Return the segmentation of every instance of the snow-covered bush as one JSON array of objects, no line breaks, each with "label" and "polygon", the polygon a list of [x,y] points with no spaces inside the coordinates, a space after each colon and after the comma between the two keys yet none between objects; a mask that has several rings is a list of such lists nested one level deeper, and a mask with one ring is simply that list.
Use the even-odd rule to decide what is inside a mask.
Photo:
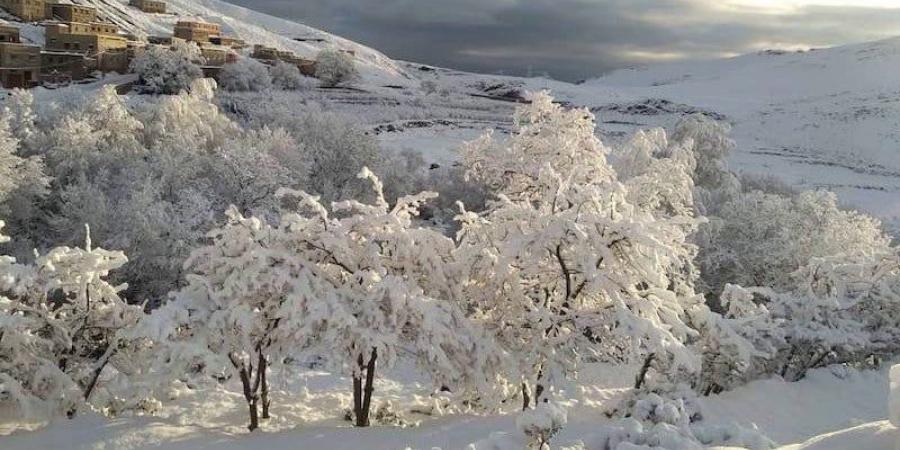
[{"label": "snow-covered bush", "polygon": [[285,128],[297,142],[297,151],[284,155],[283,162],[295,172],[302,170],[306,171],[304,176],[298,180],[303,190],[321,196],[324,203],[352,199],[371,199],[372,193],[371,186],[356,176],[363,167],[369,167],[379,171],[385,161],[377,141],[363,130],[351,123],[349,119],[338,114],[314,109],[295,116],[279,116],[270,122],[269,126]]},{"label": "snow-covered bush", "polygon": [[516,420],[516,426],[527,438],[527,449],[534,450],[550,450],[550,442],[565,426],[567,422],[567,413],[564,407],[558,404],[550,402],[545,402],[538,405],[534,410],[526,410],[519,414]]},{"label": "snow-covered bush", "polygon": [[610,416],[624,418],[603,428],[599,433],[583,438],[587,448],[595,448],[613,450],[620,449],[623,442],[636,446],[646,446],[653,449],[680,450],[698,450],[712,446],[725,446],[761,450],[768,450],[776,447],[775,443],[755,429],[748,429],[735,424],[727,426],[708,425],[704,423],[700,404],[693,390],[683,385],[661,385],[651,389],[635,390],[610,412]]},{"label": "snow-covered bush", "polygon": [[176,41],[171,48],[162,46],[153,45],[149,46],[132,61],[130,70],[139,76],[139,81],[144,91],[153,94],[176,94],[189,88],[193,80],[204,76],[198,63],[202,63],[203,59],[198,46],[191,42]]},{"label": "snow-covered bush", "polygon": [[308,164],[291,136],[275,127],[245,130],[226,116],[213,101],[216,83],[208,78],[193,81],[190,91],[177,95],[147,98],[142,102],[129,104],[110,87],[87,97],[66,114],[48,117],[38,116],[28,145],[21,149],[44,160],[47,174],[54,178],[51,192],[42,199],[40,211],[17,200],[8,224],[18,241],[6,246],[19,260],[30,261],[33,248],[48,248],[58,244],[76,245],[82,224],[91,222],[95,242],[104,247],[124,249],[132,261],[112,275],[115,282],[128,282],[127,296],[138,303],[149,299],[154,306],[170,291],[177,288],[183,276],[182,262],[204,237],[204,233],[220,222],[228,205],[234,204],[244,213],[270,217],[278,205],[273,194],[280,187],[297,187],[308,178]]},{"label": "snow-covered bush", "polygon": [[253,58],[242,57],[233,63],[226,64],[222,69],[218,79],[219,84],[221,88],[230,91],[262,91],[272,87],[273,77],[270,75],[268,66]]},{"label": "snow-covered bush", "polygon": [[296,65],[290,64],[279,60],[270,70],[273,85],[278,88],[284,90],[307,90],[316,87],[315,79],[304,76]]},{"label": "snow-covered bush", "polygon": [[344,51],[332,49],[328,49],[320,51],[317,56],[316,77],[321,81],[324,86],[333,87],[352,84],[360,79],[360,74],[356,66],[355,57],[351,54]]},{"label": "snow-covered bush", "polygon": [[701,250],[698,261],[711,294],[718,295],[726,283],[770,288],[783,291],[792,289],[795,285],[794,274],[814,258],[841,256],[849,257],[883,254],[889,251],[890,239],[884,234],[879,221],[861,213],[839,209],[835,194],[827,192],[804,192],[792,198],[752,191],[720,206],[716,217],[711,217],[709,225],[704,227],[699,243]]},{"label": "snow-covered bush", "polygon": [[301,310],[291,311],[285,308],[297,306],[308,297],[327,296],[313,268],[303,257],[287,248],[275,229],[257,218],[243,218],[235,207],[228,211],[229,221],[225,227],[209,232],[213,244],[195,250],[185,264],[189,273],[187,286],[175,295],[174,305],[189,311],[187,327],[193,330],[192,343],[207,347],[211,353],[227,363],[241,382],[244,396],[249,408],[249,428],[252,432],[259,426],[260,412],[263,419],[269,419],[268,368],[272,362],[282,361],[290,352],[302,349],[307,337],[291,329],[290,318]]},{"label": "snow-covered bush", "polygon": [[[127,376],[130,347],[122,336],[141,319],[141,307],[128,305],[119,295],[125,286],[113,286],[105,280],[110,271],[120,268],[128,259],[120,252],[112,252],[92,247],[89,228],[84,248],[58,247],[39,257],[34,265],[17,265],[12,258],[0,257],[0,401],[13,402],[24,415],[45,419],[47,415],[62,414],[74,415],[82,404],[92,404],[96,392],[103,389],[100,382],[105,372],[111,371],[120,376]],[[105,410],[109,404],[96,403],[96,407]],[[108,394],[100,397],[108,402],[114,400]]]},{"label": "snow-covered bush", "polygon": [[[49,186],[49,179],[44,175],[45,171],[43,160],[39,156],[21,157],[20,141],[11,128],[9,111],[5,111],[0,116],[0,213],[5,217],[12,217],[18,228],[25,228],[30,219],[35,215],[35,208],[37,200],[45,195]],[[31,134],[24,132],[20,130],[19,134]]]},{"label": "snow-covered bush", "polygon": [[300,339],[315,339],[311,351],[324,355],[332,368],[353,378],[354,418],[356,426],[368,426],[377,366],[388,369],[404,354],[431,376],[436,388],[444,387],[460,394],[473,390],[486,394],[490,386],[485,383],[496,371],[502,359],[491,343],[465,317],[461,308],[451,300],[456,283],[447,260],[451,257],[453,242],[436,231],[416,227],[413,222],[422,204],[436,195],[428,192],[400,198],[392,208],[386,202],[380,181],[366,168],[358,175],[374,185],[375,201],[371,205],[352,200],[334,204],[334,216],[315,198],[301,192],[283,192],[299,197],[303,214],[290,214],[282,218],[282,227],[288,236],[289,248],[314,263],[329,290],[326,294],[290,300],[293,318],[315,333],[295,332]]},{"label": "snow-covered bush", "polygon": [[[258,426],[258,409],[261,405],[263,419],[268,415],[267,368],[288,358],[319,355],[330,368],[353,378],[353,418],[356,426],[369,426],[377,370],[387,370],[400,358],[412,358],[434,381],[436,390],[444,387],[460,395],[490,389],[487,378],[500,363],[500,356],[485,337],[467,320],[459,306],[449,299],[454,288],[448,262],[454,243],[438,232],[413,226],[421,204],[434,196],[430,192],[402,198],[392,208],[385,202],[380,181],[365,168],[360,175],[374,186],[376,203],[366,204],[351,200],[334,204],[334,216],[316,198],[299,191],[284,190],[282,196],[296,198],[297,211],[284,214],[276,227],[256,217],[246,217],[231,207],[227,225],[210,233],[212,243],[195,251],[187,261],[188,283],[156,316],[183,318],[177,327],[188,331],[163,333],[177,346],[191,344],[205,349],[204,366],[213,371],[229,364],[240,382],[249,407],[251,431]],[[191,364],[199,355],[188,351],[182,364]]]},{"label": "snow-covered bush", "polygon": [[735,143],[729,138],[730,128],[728,124],[714,120],[702,114],[694,114],[683,119],[677,123],[672,134],[672,140],[691,148],[696,164],[693,175],[695,184],[697,188],[697,207],[703,214],[709,214],[715,211],[716,205],[733,196],[739,189],[739,183],[736,176],[728,169],[726,158],[735,147]]},{"label": "snow-covered bush", "polygon": [[438,92],[439,87],[436,81],[432,80],[423,80],[420,84],[420,88],[426,95],[430,95],[434,94]]},{"label": "snow-covered bush", "polygon": [[685,241],[696,221],[687,214],[667,216],[629,203],[628,192],[606,159],[608,149],[594,136],[594,117],[586,110],[567,110],[553,103],[551,96],[537,93],[532,104],[518,109],[512,136],[498,143],[489,135],[464,147],[462,160],[471,177],[487,186],[497,197],[482,214],[463,211],[456,260],[468,273],[464,299],[473,319],[491,331],[506,351],[516,358],[515,372],[508,374],[511,383],[522,386],[524,407],[537,402],[558,382],[575,374],[579,362],[586,354],[619,361],[653,353],[679,367],[695,368],[698,360],[684,343],[696,333],[685,322],[685,310],[702,307],[701,298],[692,291],[691,278],[677,274],[689,263],[693,248]]}]

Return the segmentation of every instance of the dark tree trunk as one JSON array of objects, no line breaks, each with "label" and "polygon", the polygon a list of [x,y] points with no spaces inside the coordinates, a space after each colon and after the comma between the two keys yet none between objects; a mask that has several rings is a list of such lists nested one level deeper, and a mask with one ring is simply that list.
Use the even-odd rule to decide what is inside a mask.
[{"label": "dark tree trunk", "polygon": [[528,386],[526,382],[523,382],[521,386],[522,391],[523,403],[522,410],[524,411],[530,408],[530,397],[529,390]]},{"label": "dark tree trunk", "polygon": [[244,397],[248,404],[250,421],[248,428],[251,432],[259,428],[258,405],[258,396],[251,382],[252,366],[248,368],[244,366],[239,369],[239,374],[242,384]]},{"label": "dark tree trunk", "polygon": [[91,378],[85,390],[84,395],[84,400],[87,401],[89,400],[99,381],[99,379],[103,371],[109,362],[109,358],[107,358],[92,372]]},{"label": "dark tree trunk", "polygon": [[[370,418],[371,402],[374,389],[374,382],[377,358],[377,350],[373,348],[371,355],[366,364],[362,354],[359,355],[357,360],[360,370],[359,376],[354,377],[354,406],[355,426],[360,427],[368,427],[370,424]],[[362,379],[363,373],[365,370],[365,380]]]},{"label": "dark tree trunk", "polygon": [[[238,372],[242,385],[244,396],[248,406],[250,422],[247,428],[252,432],[259,428],[259,392],[263,374],[265,367],[261,364],[255,372],[254,378],[254,369],[251,358],[248,362],[242,360],[238,361],[234,355],[229,356],[232,364]],[[259,358],[263,358],[261,350],[257,350]]]},{"label": "dark tree trunk", "polygon": [[780,372],[780,377],[785,378],[790,367],[792,362],[793,362],[794,356],[797,350],[796,346],[792,346],[792,347]]},{"label": "dark tree trunk", "polygon": [[363,373],[365,365],[364,363],[362,354],[358,354],[357,362],[359,373],[353,377],[353,400],[354,404],[353,409],[353,416],[355,425],[359,426],[359,419],[362,414],[362,405]]},{"label": "dark tree trunk", "polygon": [[269,390],[267,379],[268,362],[264,354],[260,351],[259,356],[258,369],[258,376],[260,380],[260,400],[262,408],[261,419],[270,419],[269,409],[270,405]]},{"label": "dark tree trunk", "polygon": [[634,388],[639,389],[643,386],[646,381],[647,375],[655,357],[655,354],[650,353],[645,359],[637,376]]}]

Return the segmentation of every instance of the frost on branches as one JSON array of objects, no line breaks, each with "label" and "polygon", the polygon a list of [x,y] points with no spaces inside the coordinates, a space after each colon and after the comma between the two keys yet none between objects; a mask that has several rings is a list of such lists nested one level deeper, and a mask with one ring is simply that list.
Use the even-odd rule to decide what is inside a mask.
[{"label": "frost on branches", "polygon": [[450,299],[451,275],[446,273],[454,242],[435,231],[413,226],[421,204],[434,196],[430,192],[402,198],[391,208],[384,199],[380,181],[366,169],[361,175],[375,186],[376,202],[370,205],[351,200],[334,205],[335,217],[316,198],[297,191],[285,191],[283,195],[298,198],[300,211],[284,215],[276,228],[257,218],[246,218],[232,207],[227,226],[209,233],[213,243],[196,251],[188,261],[189,285],[177,294],[174,306],[190,313],[186,325],[190,339],[200,339],[208,351],[231,366],[240,379],[250,412],[250,430],[258,426],[257,408],[261,405],[264,419],[268,412],[266,368],[290,357],[321,356],[335,370],[353,378],[354,418],[356,426],[368,426],[377,367],[390,368],[401,356],[412,358],[433,378],[436,387],[463,393],[474,388],[490,367],[499,365],[499,357]]},{"label": "frost on branches", "polygon": [[224,89],[230,91],[262,91],[271,88],[273,80],[266,65],[253,58],[244,57],[233,63],[226,64],[222,69],[220,76],[218,78],[219,85]]},{"label": "frost on branches", "polygon": [[204,61],[199,48],[195,43],[176,40],[171,48],[157,45],[151,45],[133,60],[130,67],[131,71],[139,76],[140,83],[145,91],[149,93],[173,95],[189,88],[192,81],[204,76],[199,65]]},{"label": "frost on branches", "polygon": [[608,149],[594,136],[594,116],[582,109],[567,110],[554,104],[549,94],[537,94],[532,104],[518,109],[513,136],[499,144],[489,135],[469,145],[462,156],[470,176],[494,189],[497,198],[483,215],[463,211],[457,258],[461,267],[471,268],[464,292],[474,319],[490,330],[519,364],[509,379],[521,381],[524,407],[537,404],[552,385],[575,376],[578,363],[588,355],[617,360],[634,358],[640,355],[655,355],[677,367],[696,368],[697,358],[684,344],[695,333],[685,322],[685,310],[703,306],[684,276],[675,276],[673,268],[681,270],[694,250],[685,242],[696,221],[685,210],[668,216],[630,203],[628,190],[607,161]]},{"label": "frost on branches", "polygon": [[21,410],[39,417],[58,412],[74,415],[81,404],[89,402],[102,409],[117,408],[120,401],[111,392],[100,392],[99,382],[106,371],[111,377],[128,374],[130,343],[122,339],[123,333],[137,322],[143,314],[140,307],[128,305],[118,294],[125,287],[109,285],[105,280],[110,271],[120,268],[127,260],[122,253],[92,248],[89,229],[84,248],[57,247],[39,258],[34,266],[18,266],[11,258],[0,258],[0,350],[0,400],[14,402]]},{"label": "frost on branches", "polygon": [[[353,415],[357,426],[368,426],[377,367],[389,368],[402,356],[413,359],[421,369],[430,375],[436,387],[459,393],[488,388],[485,382],[500,364],[500,356],[467,319],[452,297],[454,275],[448,262],[454,247],[453,242],[434,230],[417,227],[414,221],[424,203],[437,195],[427,192],[400,198],[392,208],[385,200],[381,183],[367,168],[359,176],[371,182],[375,193],[374,204],[366,204],[351,200],[334,204],[334,216],[314,198],[298,192],[308,213],[289,215],[283,218],[283,227],[289,235],[291,248],[315,262],[333,295],[321,297],[307,306],[321,313],[308,316],[324,320],[314,345],[315,352],[323,354],[334,369],[353,378]],[[295,306],[294,311],[306,310]]]},{"label": "frost on branches", "polygon": [[319,52],[316,59],[317,63],[316,68],[316,76],[325,87],[334,87],[348,85],[353,83],[359,80],[360,74],[355,64],[354,56],[347,52],[333,49],[327,49]]}]

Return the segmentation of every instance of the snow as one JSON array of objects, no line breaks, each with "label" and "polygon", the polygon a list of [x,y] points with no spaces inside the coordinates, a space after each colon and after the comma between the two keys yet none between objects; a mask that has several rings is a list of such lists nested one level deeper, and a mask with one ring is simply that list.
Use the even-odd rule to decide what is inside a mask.
[{"label": "snow", "polygon": [[[147,14],[127,6],[127,0],[74,0],[78,3],[97,6],[105,17],[138,34],[169,34],[176,20],[197,18],[222,24],[229,33],[250,43],[280,47],[312,59],[321,49],[333,46],[356,51],[362,75],[359,89],[297,94],[328,104],[328,108],[355,117],[368,131],[392,124],[395,129],[378,134],[383,148],[411,148],[422,152],[426,162],[447,165],[458,162],[460,143],[476,138],[485,128],[509,129],[512,104],[484,86],[495,85],[524,90],[551,89],[558,99],[596,110],[604,142],[613,142],[637,128],[672,125],[691,110],[722,116],[733,125],[738,146],[729,163],[739,171],[777,175],[798,189],[828,188],[838,193],[842,202],[876,214],[890,221],[900,221],[900,157],[895,151],[900,125],[900,80],[894,76],[900,68],[900,39],[799,53],[750,55],[726,60],[683,63],[620,71],[578,86],[549,80],[476,75],[441,69],[424,71],[414,64],[393,61],[377,51],[316,29],[215,0],[168,0],[170,14]],[[204,391],[181,390],[159,416],[107,418],[87,414],[72,420],[61,419],[38,431],[19,430],[0,438],[0,447],[9,450],[59,448],[84,449],[244,449],[248,448],[371,449],[430,448],[461,449],[476,441],[486,446],[522,446],[522,429],[538,424],[543,428],[567,425],[552,442],[569,447],[609,420],[601,413],[626,392],[635,368],[592,365],[583,369],[578,387],[563,407],[521,415],[413,415],[420,426],[402,429],[380,425],[368,430],[352,429],[339,418],[350,403],[350,378],[309,370],[283,382],[276,394],[275,417],[259,432],[248,434],[242,425],[246,406],[235,385]],[[700,400],[709,426],[756,428],[790,450],[883,450],[895,447],[900,433],[887,422],[889,396],[892,421],[900,426],[900,370],[862,372],[836,367],[811,371],[805,380],[791,384],[777,377],[748,384],[733,391]],[[402,365],[376,383],[379,401],[437,409],[427,381],[411,378]],[[99,82],[74,88],[83,91],[95,90],[105,83],[127,83],[134,76],[110,76]],[[24,25],[23,38],[38,44],[44,39],[40,26]],[[0,436],[15,416],[0,403]],[[649,114],[628,107],[659,103],[664,98],[666,107]],[[420,92],[421,81],[433,81],[435,91],[448,90],[448,96]],[[57,91],[36,89],[38,102],[59,97]]]},{"label": "snow", "polygon": [[[170,450],[207,449],[244,450],[250,448],[280,449],[376,450],[423,449],[461,450],[476,442],[522,442],[515,414],[487,416],[451,415],[440,417],[424,417],[419,427],[399,428],[378,426],[364,430],[354,429],[336,418],[342,404],[348,405],[350,379],[309,370],[293,381],[292,393],[298,386],[308,386],[309,392],[292,394],[278,391],[272,426],[251,434],[241,425],[245,413],[240,393],[217,390],[200,392],[183,390],[161,416],[109,419],[93,415],[84,415],[72,420],[60,419],[44,430],[36,432],[22,431],[0,438],[3,450],[41,450],[55,448],[78,450],[109,449],[149,449]],[[885,419],[886,371],[842,373],[835,369],[821,369],[811,373],[809,379],[796,383],[787,383],[775,378],[750,384],[731,393],[701,400],[708,421],[719,417],[722,423],[732,421],[747,426],[755,423],[763,433],[784,445],[780,450],[893,450],[893,439],[900,437]],[[583,384],[593,386],[583,399],[568,406],[568,424],[552,442],[554,448],[567,446],[594,433],[609,420],[597,410],[615,403],[631,373],[620,368],[595,365],[585,370]],[[404,374],[409,367],[395,369],[389,378],[378,385],[378,390],[394,401],[412,402],[417,383]]]},{"label": "snow", "polygon": [[778,450],[889,450],[900,448],[900,431],[892,426],[886,421],[878,421],[839,431],[821,435],[802,443],[783,447]]},{"label": "snow", "polygon": [[890,401],[889,406],[891,423],[900,428],[900,365],[892,367],[890,374]]}]

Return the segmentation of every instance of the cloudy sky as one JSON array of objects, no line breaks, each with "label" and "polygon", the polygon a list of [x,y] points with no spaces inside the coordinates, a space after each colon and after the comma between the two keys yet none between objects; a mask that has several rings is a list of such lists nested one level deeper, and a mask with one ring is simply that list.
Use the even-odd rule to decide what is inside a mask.
[{"label": "cloudy sky", "polygon": [[662,61],[729,56],[771,48],[793,49],[825,46],[879,39],[900,34],[900,0],[227,0],[234,3],[317,27],[373,47],[395,58],[485,73],[544,74],[567,80],[583,79],[612,69]]}]

